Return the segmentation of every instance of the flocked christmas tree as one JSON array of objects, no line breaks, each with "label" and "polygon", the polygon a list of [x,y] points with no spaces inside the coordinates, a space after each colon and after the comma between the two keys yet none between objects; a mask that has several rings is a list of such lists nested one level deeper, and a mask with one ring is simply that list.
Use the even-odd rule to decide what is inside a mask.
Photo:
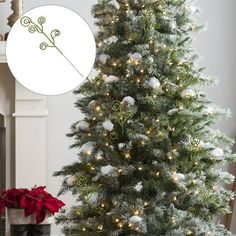
[{"label": "flocked christmas tree", "polygon": [[220,165],[233,157],[229,148],[233,142],[222,133],[210,128],[218,119],[228,113],[213,104],[199,88],[214,82],[203,75],[203,70],[196,65],[197,57],[191,47],[191,33],[201,28],[193,22],[193,16],[198,11],[191,0],[104,0],[93,7],[93,13],[97,21],[99,32],[96,38],[98,47],[97,52],[96,68],[98,72],[96,78],[87,80],[75,93],[85,95],[76,102],[76,106],[85,114],[84,120],[73,123],[70,137],[76,138],[72,147],[78,149],[78,157],[75,163],[65,167],[54,175],[62,176],[64,180],[60,194],[70,191],[77,197],[77,203],[69,213],[60,215],[57,222],[64,224],[64,234],[69,235],[102,235],[106,236],[127,235],[169,236],[202,235],[222,236],[231,234],[222,226],[215,221],[215,217],[228,212],[228,202],[234,195],[229,191],[225,190],[224,185],[232,182],[233,176],[219,169]]}]

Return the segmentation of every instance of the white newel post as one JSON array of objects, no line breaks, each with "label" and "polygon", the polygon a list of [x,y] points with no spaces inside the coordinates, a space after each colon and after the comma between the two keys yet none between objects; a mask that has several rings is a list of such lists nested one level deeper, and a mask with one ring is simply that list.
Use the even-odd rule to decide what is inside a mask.
[{"label": "white newel post", "polygon": [[36,185],[46,185],[46,117],[48,116],[48,112],[46,108],[46,100],[45,96],[39,95],[32,92],[24,88],[23,86],[16,82],[16,94],[15,113],[12,115],[15,117],[16,155],[16,187],[26,187],[30,188]]}]

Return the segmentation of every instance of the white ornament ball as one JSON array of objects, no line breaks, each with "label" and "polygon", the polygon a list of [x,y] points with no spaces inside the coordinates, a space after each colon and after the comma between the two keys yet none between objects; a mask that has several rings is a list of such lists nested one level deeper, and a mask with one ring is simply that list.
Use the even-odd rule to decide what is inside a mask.
[{"label": "white ornament ball", "polygon": [[220,148],[216,147],[218,148],[215,148],[215,149],[211,151],[211,155],[216,158],[219,158],[223,156],[224,155],[224,151]]},{"label": "white ornament ball", "polygon": [[115,171],[116,168],[110,165],[106,165],[108,166],[101,167],[101,173],[104,175],[112,176],[114,171]]},{"label": "white ornament ball", "polygon": [[125,147],[125,143],[119,143],[118,145],[118,149],[121,150]]},{"label": "white ornament ball", "polygon": [[120,4],[115,0],[111,0],[113,1],[108,2],[108,4],[114,6],[118,11],[120,8]]},{"label": "white ornament ball", "polygon": [[130,222],[135,224],[136,223],[141,223],[143,221],[142,217],[138,216],[132,216],[129,220]]},{"label": "white ornament ball", "polygon": [[215,111],[214,107],[210,106],[209,106],[204,109],[204,113],[208,115],[213,114]]},{"label": "white ornament ball", "polygon": [[184,98],[190,98],[194,96],[195,96],[195,92],[191,89],[187,89],[185,90],[181,93],[181,97]]},{"label": "white ornament ball", "polygon": [[106,64],[107,60],[111,57],[109,55],[105,54],[100,54],[99,56],[99,60],[102,64]]},{"label": "white ornament ball", "polygon": [[118,39],[116,36],[112,36],[110,37],[106,40],[105,41],[109,44],[115,43],[119,40]]},{"label": "white ornament ball", "polygon": [[92,205],[96,203],[98,199],[98,194],[96,193],[94,193],[90,195],[88,199],[88,203]]},{"label": "white ornament ball", "polygon": [[123,98],[122,102],[124,103],[128,103],[126,104],[133,106],[135,103],[135,99],[130,96],[125,96],[127,97]]},{"label": "white ornament ball", "polygon": [[154,63],[154,58],[150,56],[149,55],[148,59],[150,63]]},{"label": "white ornament ball", "polygon": [[112,131],[114,126],[112,122],[109,120],[108,120],[104,122],[103,125],[104,130],[111,131]]},{"label": "white ornament ball", "polygon": [[73,175],[73,176],[68,177],[66,181],[68,186],[70,186],[70,187],[74,185],[77,179],[77,177]]},{"label": "white ornament ball", "polygon": [[142,182],[140,182],[133,188],[138,192],[140,192],[142,190],[143,186],[142,187]]},{"label": "white ornament ball", "polygon": [[77,131],[79,129],[85,131],[89,130],[89,123],[85,121],[80,121],[76,126]]},{"label": "white ornament ball", "polygon": [[80,152],[85,154],[89,154],[89,155],[93,153],[91,152],[93,152],[95,148],[96,142],[88,142],[84,144],[83,144],[80,150]]},{"label": "white ornament ball", "polygon": [[119,81],[119,77],[113,75],[107,76],[108,75],[103,75],[103,79],[105,83],[110,84],[108,83],[118,82]]},{"label": "white ornament ball", "polygon": [[179,111],[179,109],[171,109],[173,110],[169,110],[167,114],[168,115],[172,116],[173,115],[177,114]]},{"label": "white ornament ball", "polygon": [[136,52],[137,53],[129,54],[130,59],[135,62],[137,62],[141,60],[142,59],[142,55],[141,54]]},{"label": "white ornament ball", "polygon": [[185,175],[184,175],[180,173],[174,173],[174,175],[173,173],[171,177],[174,182],[179,182],[185,180]]},{"label": "white ornament ball", "polygon": [[148,81],[148,86],[154,89],[158,89],[161,85],[159,80],[157,78],[153,77],[149,79],[151,80]]}]

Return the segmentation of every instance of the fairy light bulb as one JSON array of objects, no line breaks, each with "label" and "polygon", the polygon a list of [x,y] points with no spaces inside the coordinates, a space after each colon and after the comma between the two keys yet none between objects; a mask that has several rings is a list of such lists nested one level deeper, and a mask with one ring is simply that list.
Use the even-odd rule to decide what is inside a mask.
[{"label": "fairy light bulb", "polygon": [[125,158],[128,159],[132,158],[131,157],[130,152],[128,150],[125,154]]},{"label": "fairy light bulb", "polygon": [[139,166],[141,167],[138,167],[138,170],[141,171],[143,170],[143,167]]},{"label": "fairy light bulb", "polygon": [[116,218],[115,221],[116,222],[118,223],[120,221],[119,218]]},{"label": "fairy light bulb", "polygon": [[101,105],[100,107],[99,105],[95,107],[95,111],[98,112],[102,111],[101,110]]},{"label": "fairy light bulb", "polygon": [[97,229],[101,231],[101,229],[102,231],[104,227],[101,223],[100,225],[98,225]]},{"label": "fairy light bulb", "polygon": [[175,196],[173,196],[172,199],[173,202],[176,202],[177,201],[177,197]]},{"label": "fairy light bulb", "polygon": [[86,153],[87,155],[91,155],[92,153],[91,149],[90,151],[89,149]]},{"label": "fairy light bulb", "polygon": [[143,145],[145,145],[145,141],[143,139],[141,142],[141,145],[145,146]]},{"label": "fairy light bulb", "polygon": [[135,209],[133,213],[134,213],[134,215],[138,216],[140,213],[141,212],[137,209]]},{"label": "fairy light bulb", "polygon": [[81,229],[85,232],[86,230],[86,228]]},{"label": "fairy light bulb", "polygon": [[173,224],[177,223],[176,222],[176,221],[175,217],[171,217],[173,218],[171,219]]},{"label": "fairy light bulb", "polygon": [[160,172],[156,172],[156,176],[159,177],[160,176]]},{"label": "fairy light bulb", "polygon": [[186,236],[187,234],[188,236],[193,234],[194,233],[190,230],[187,230],[186,232]]},{"label": "fairy light bulb", "polygon": [[118,227],[121,228],[123,228],[124,225],[121,221],[119,224],[118,222]]},{"label": "fairy light bulb", "polygon": [[149,205],[149,203],[145,201],[144,204],[145,207]]}]

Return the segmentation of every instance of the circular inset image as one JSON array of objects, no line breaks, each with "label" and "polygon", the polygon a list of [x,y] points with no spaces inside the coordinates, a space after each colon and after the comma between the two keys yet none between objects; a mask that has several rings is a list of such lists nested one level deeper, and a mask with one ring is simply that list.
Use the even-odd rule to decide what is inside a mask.
[{"label": "circular inset image", "polygon": [[81,84],[89,74],[94,64],[96,53],[96,46],[93,34],[89,26],[81,16],[69,9],[59,6],[53,5],[49,5],[32,9],[26,13],[15,23],[8,36],[6,50],[7,62],[12,73],[18,82],[28,89],[36,93],[47,95],[59,95],[71,91]]}]

